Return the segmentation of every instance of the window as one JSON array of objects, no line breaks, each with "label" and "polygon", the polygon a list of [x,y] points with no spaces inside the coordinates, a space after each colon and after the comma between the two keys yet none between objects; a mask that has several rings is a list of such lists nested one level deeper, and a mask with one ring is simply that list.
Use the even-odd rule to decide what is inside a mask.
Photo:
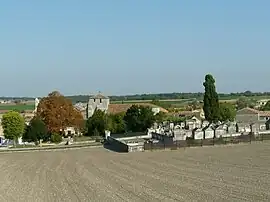
[{"label": "window", "polygon": [[102,99],[100,99],[100,103],[102,103]]},{"label": "window", "polygon": [[94,103],[96,101],[94,98]]}]

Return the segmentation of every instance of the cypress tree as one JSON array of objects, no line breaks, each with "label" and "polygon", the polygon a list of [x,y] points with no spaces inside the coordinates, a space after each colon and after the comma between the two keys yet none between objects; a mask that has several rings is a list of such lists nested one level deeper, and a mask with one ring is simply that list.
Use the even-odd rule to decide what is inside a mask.
[{"label": "cypress tree", "polygon": [[204,98],[204,104],[203,108],[205,115],[206,120],[207,120],[212,123],[213,122],[217,122],[219,119],[220,110],[219,109],[219,102],[218,95],[216,91],[215,82],[215,80],[212,75],[208,74],[205,77],[205,81],[203,84],[205,89]]}]

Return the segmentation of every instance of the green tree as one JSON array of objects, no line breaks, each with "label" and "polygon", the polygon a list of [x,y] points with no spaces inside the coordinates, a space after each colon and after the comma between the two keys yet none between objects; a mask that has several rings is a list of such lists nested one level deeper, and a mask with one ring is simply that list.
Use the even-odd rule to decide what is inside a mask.
[{"label": "green tree", "polygon": [[106,129],[110,128],[109,123],[110,125],[109,121],[110,121],[106,115],[105,112],[98,109],[97,109],[89,119],[88,119],[86,124],[87,128],[87,134],[90,136],[96,135],[98,131],[98,134],[103,136]]},{"label": "green tree", "polygon": [[135,132],[140,132],[144,131],[148,128],[152,126],[156,119],[156,118],[150,107],[139,106],[137,105],[133,105],[127,110],[124,120],[128,130]]},{"label": "green tree", "polygon": [[241,96],[236,102],[237,109],[239,110],[245,108],[249,106],[249,99],[247,97],[243,96]]},{"label": "green tree", "polygon": [[215,82],[215,80],[212,75],[209,74],[205,76],[205,81],[203,84],[205,89],[204,98],[204,103],[203,107],[205,115],[206,120],[210,121],[211,122],[217,122],[219,118],[219,102],[218,95],[216,91]]},{"label": "green tree", "polygon": [[52,133],[51,136],[50,140],[51,138],[51,142],[56,143],[60,143],[62,140],[62,136],[60,134],[56,133]]},{"label": "green tree", "polygon": [[44,122],[38,117],[34,117],[30,122],[28,127],[27,125],[27,129],[24,134],[23,137],[24,140],[30,142],[37,142],[42,139],[44,140],[48,139],[48,133],[47,128]]},{"label": "green tree", "polygon": [[200,109],[201,107],[199,101],[195,99],[195,100],[192,101],[189,105],[189,107],[193,110]]},{"label": "green tree", "polygon": [[168,117],[167,116],[165,112],[161,112],[161,110],[159,113],[155,115],[155,121],[159,123],[161,123],[166,120],[167,120]]},{"label": "green tree", "polygon": [[125,127],[126,129],[124,119],[125,113],[118,113],[116,114],[112,114],[108,115],[108,128],[111,132],[112,133],[124,133],[125,131]]},{"label": "green tree", "polygon": [[235,106],[229,103],[221,103],[220,106],[220,116],[219,120],[222,121],[233,121],[235,120],[236,112]]},{"label": "green tree", "polygon": [[2,124],[4,135],[6,139],[14,140],[14,144],[15,143],[19,140],[17,139],[22,136],[24,132],[25,126],[25,121],[23,117],[17,112],[13,111],[10,111],[3,115],[2,120]]},{"label": "green tree", "polygon": [[238,110],[248,107],[251,108],[254,108],[256,104],[256,100],[255,99],[251,99],[245,96],[241,96],[236,102],[237,111]]}]

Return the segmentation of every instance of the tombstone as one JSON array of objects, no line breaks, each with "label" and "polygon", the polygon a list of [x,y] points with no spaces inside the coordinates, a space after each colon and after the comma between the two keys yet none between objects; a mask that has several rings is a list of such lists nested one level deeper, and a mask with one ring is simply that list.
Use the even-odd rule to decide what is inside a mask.
[{"label": "tombstone", "polygon": [[153,129],[157,129],[158,127],[158,123],[155,122],[153,125]]},{"label": "tombstone", "polygon": [[169,125],[169,129],[173,129],[174,127],[174,123],[170,123]]},{"label": "tombstone", "polygon": [[110,137],[110,133],[112,133],[108,130],[105,130],[105,138],[107,141],[108,137]]},{"label": "tombstone", "polygon": [[17,142],[20,146],[23,142],[22,137],[19,137],[17,141],[19,142]]}]

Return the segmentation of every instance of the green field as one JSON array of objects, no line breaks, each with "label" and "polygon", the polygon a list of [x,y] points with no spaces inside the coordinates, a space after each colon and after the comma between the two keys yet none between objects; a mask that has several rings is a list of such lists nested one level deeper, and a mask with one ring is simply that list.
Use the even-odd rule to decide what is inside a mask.
[{"label": "green field", "polygon": [[0,110],[14,110],[18,111],[29,110],[34,110],[35,107],[34,104],[19,104],[15,105],[17,104],[12,105],[6,104],[0,104]]},{"label": "green field", "polygon": [[[181,99],[160,99],[156,105],[167,109],[172,108],[184,108],[188,105],[189,105],[194,101],[203,102],[203,97],[197,97],[199,98]],[[156,104],[153,101],[154,100],[149,100],[143,99],[141,100],[131,100],[115,101],[111,101],[111,103],[116,104],[127,104],[146,103],[150,103]],[[236,104],[237,100],[242,96],[221,96],[218,100],[222,103],[226,102],[227,103]],[[270,99],[270,96],[248,96],[247,98],[253,102],[254,103],[256,103],[256,101],[264,99]]]}]

